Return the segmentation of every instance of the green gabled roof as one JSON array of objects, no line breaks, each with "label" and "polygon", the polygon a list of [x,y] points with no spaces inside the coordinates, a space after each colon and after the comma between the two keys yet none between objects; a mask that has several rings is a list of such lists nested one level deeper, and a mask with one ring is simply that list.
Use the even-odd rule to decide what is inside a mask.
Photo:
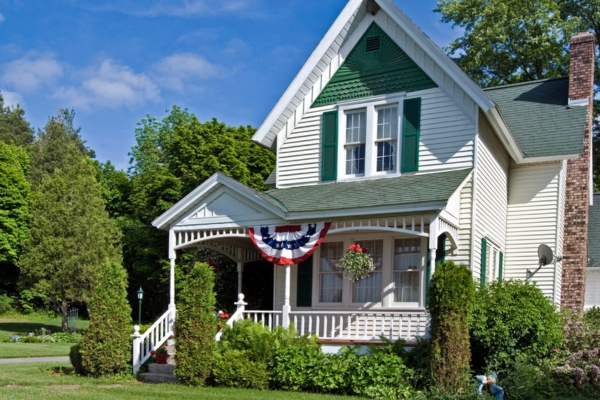
[{"label": "green gabled roof", "polygon": [[270,188],[275,188],[276,186],[276,168],[274,168],[271,172],[270,174],[264,182],[265,186],[269,187]]},{"label": "green gabled roof", "polygon": [[592,261],[595,266],[600,266],[600,193],[595,193],[593,199],[594,206],[590,206],[589,212],[588,235],[588,257],[592,259]]},{"label": "green gabled roof", "polygon": [[[435,83],[374,21],[314,102],[312,107],[322,106],[342,101],[384,94],[388,94],[405,91],[414,91],[437,87]],[[379,36],[380,50],[372,51],[367,51],[367,41]]]},{"label": "green gabled roof", "polygon": [[568,108],[568,78],[564,77],[503,86],[485,89],[485,93],[497,104],[502,115],[522,151],[524,158],[557,156],[578,154],[582,152],[587,108],[579,106]]},{"label": "green gabled roof", "polygon": [[452,171],[366,180],[315,185],[273,190],[263,193],[263,197],[276,206],[287,212],[305,212],[326,211],[387,206],[396,206],[422,203],[447,201],[470,173],[472,169],[464,169]]}]

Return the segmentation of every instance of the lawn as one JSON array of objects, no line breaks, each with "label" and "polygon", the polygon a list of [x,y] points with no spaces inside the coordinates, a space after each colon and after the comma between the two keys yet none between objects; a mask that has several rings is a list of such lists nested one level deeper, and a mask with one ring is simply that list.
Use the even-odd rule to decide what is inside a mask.
[{"label": "lawn", "polygon": [[[43,328],[54,333],[61,331],[61,319],[58,317],[51,317],[37,314],[29,316],[19,315],[4,317],[0,317],[0,342],[15,334],[24,336],[31,332],[34,332]],[[80,319],[77,320],[77,329],[84,329],[89,325],[89,321]]]},{"label": "lawn", "polygon": [[233,399],[242,398],[249,400],[269,399],[310,400],[341,399],[350,397],[318,395],[314,394],[272,391],[264,391],[221,388],[200,388],[171,384],[143,384],[130,379],[98,379],[86,378],[55,373],[55,368],[59,366],[71,366],[65,363],[42,363],[38,364],[22,364],[0,365],[0,399],[60,399],[69,398],[97,400],[106,399],[142,399],[149,400],[154,399],[161,400],[168,396],[179,400],[196,399]]}]

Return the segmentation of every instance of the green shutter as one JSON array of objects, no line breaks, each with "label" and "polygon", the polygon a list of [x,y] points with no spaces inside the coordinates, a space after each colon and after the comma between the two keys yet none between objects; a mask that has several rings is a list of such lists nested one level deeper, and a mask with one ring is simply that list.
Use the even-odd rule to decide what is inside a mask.
[{"label": "green shutter", "polygon": [[480,284],[481,286],[485,286],[486,280],[486,272],[487,250],[487,242],[486,238],[482,238],[481,247],[480,279]]},{"label": "green shutter", "polygon": [[403,112],[402,137],[402,149],[401,172],[412,172],[418,170],[420,131],[421,98],[414,99],[408,99],[404,101]]},{"label": "green shutter", "polygon": [[296,307],[311,307],[312,303],[312,280],[313,258],[312,254],[308,259],[298,264],[297,271],[297,288]]},{"label": "green shutter", "polygon": [[502,280],[503,278],[503,261],[504,255],[502,251],[500,251],[499,256],[499,267],[498,280]]},{"label": "green shutter", "polygon": [[437,244],[436,255],[436,259],[435,261],[436,265],[445,261],[446,239],[446,235],[445,233],[439,236],[438,235]]},{"label": "green shutter", "polygon": [[338,114],[337,110],[323,113],[322,120],[322,138],[321,181],[333,180],[336,180],[337,176],[337,158]]}]

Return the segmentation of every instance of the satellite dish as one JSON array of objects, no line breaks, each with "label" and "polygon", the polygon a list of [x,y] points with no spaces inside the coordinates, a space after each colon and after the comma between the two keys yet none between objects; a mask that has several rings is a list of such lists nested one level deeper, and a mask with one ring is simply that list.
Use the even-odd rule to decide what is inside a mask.
[{"label": "satellite dish", "polygon": [[[538,248],[538,256],[539,264],[537,269],[533,272],[528,269],[526,272],[526,280],[528,281],[532,278],[534,274],[538,272],[542,267],[551,263],[555,260],[552,249],[548,246],[544,244],[540,244]],[[561,261],[563,257],[557,256],[555,261]]]},{"label": "satellite dish", "polygon": [[544,244],[541,244],[538,248],[538,254],[539,262],[540,266],[544,266],[547,265],[553,261],[554,257],[552,249],[548,246]]}]

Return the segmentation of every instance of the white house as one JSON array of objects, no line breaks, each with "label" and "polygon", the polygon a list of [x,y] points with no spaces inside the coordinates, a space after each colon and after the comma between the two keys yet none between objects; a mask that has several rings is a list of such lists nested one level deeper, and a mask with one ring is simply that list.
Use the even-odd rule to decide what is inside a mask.
[{"label": "white house", "polygon": [[[150,349],[169,335],[175,315],[174,266],[177,250],[196,246],[217,250],[238,262],[240,277],[244,263],[262,258],[249,236],[249,228],[330,223],[328,231],[311,257],[296,265],[274,266],[273,311],[244,310],[242,297],[235,318],[253,318],[270,326],[293,322],[300,333],[315,332],[326,344],[361,343],[379,339],[380,335],[411,340],[427,331],[426,295],[428,282],[438,260],[447,259],[468,265],[479,284],[506,278],[525,279],[526,271],[538,268],[537,246],[544,243],[565,260],[546,265],[532,279],[557,305],[574,295],[563,291],[566,263],[571,262],[570,291],[585,293],[585,267],[566,248],[567,235],[587,230],[587,210],[581,218],[564,219],[571,207],[569,193],[587,208],[589,204],[591,93],[587,71],[594,71],[586,56],[595,49],[591,35],[582,34],[573,38],[571,76],[481,90],[390,0],[350,0],[252,139],[277,153],[277,167],[268,182],[274,189],[260,193],[218,172],[153,222],[154,227],[169,231],[169,257],[171,261],[171,308],[134,346],[134,360],[142,362]],[[373,256],[376,268],[369,277],[353,283],[342,274],[337,263],[351,243],[360,243]],[[568,182],[580,182],[576,189],[569,189]]]}]

